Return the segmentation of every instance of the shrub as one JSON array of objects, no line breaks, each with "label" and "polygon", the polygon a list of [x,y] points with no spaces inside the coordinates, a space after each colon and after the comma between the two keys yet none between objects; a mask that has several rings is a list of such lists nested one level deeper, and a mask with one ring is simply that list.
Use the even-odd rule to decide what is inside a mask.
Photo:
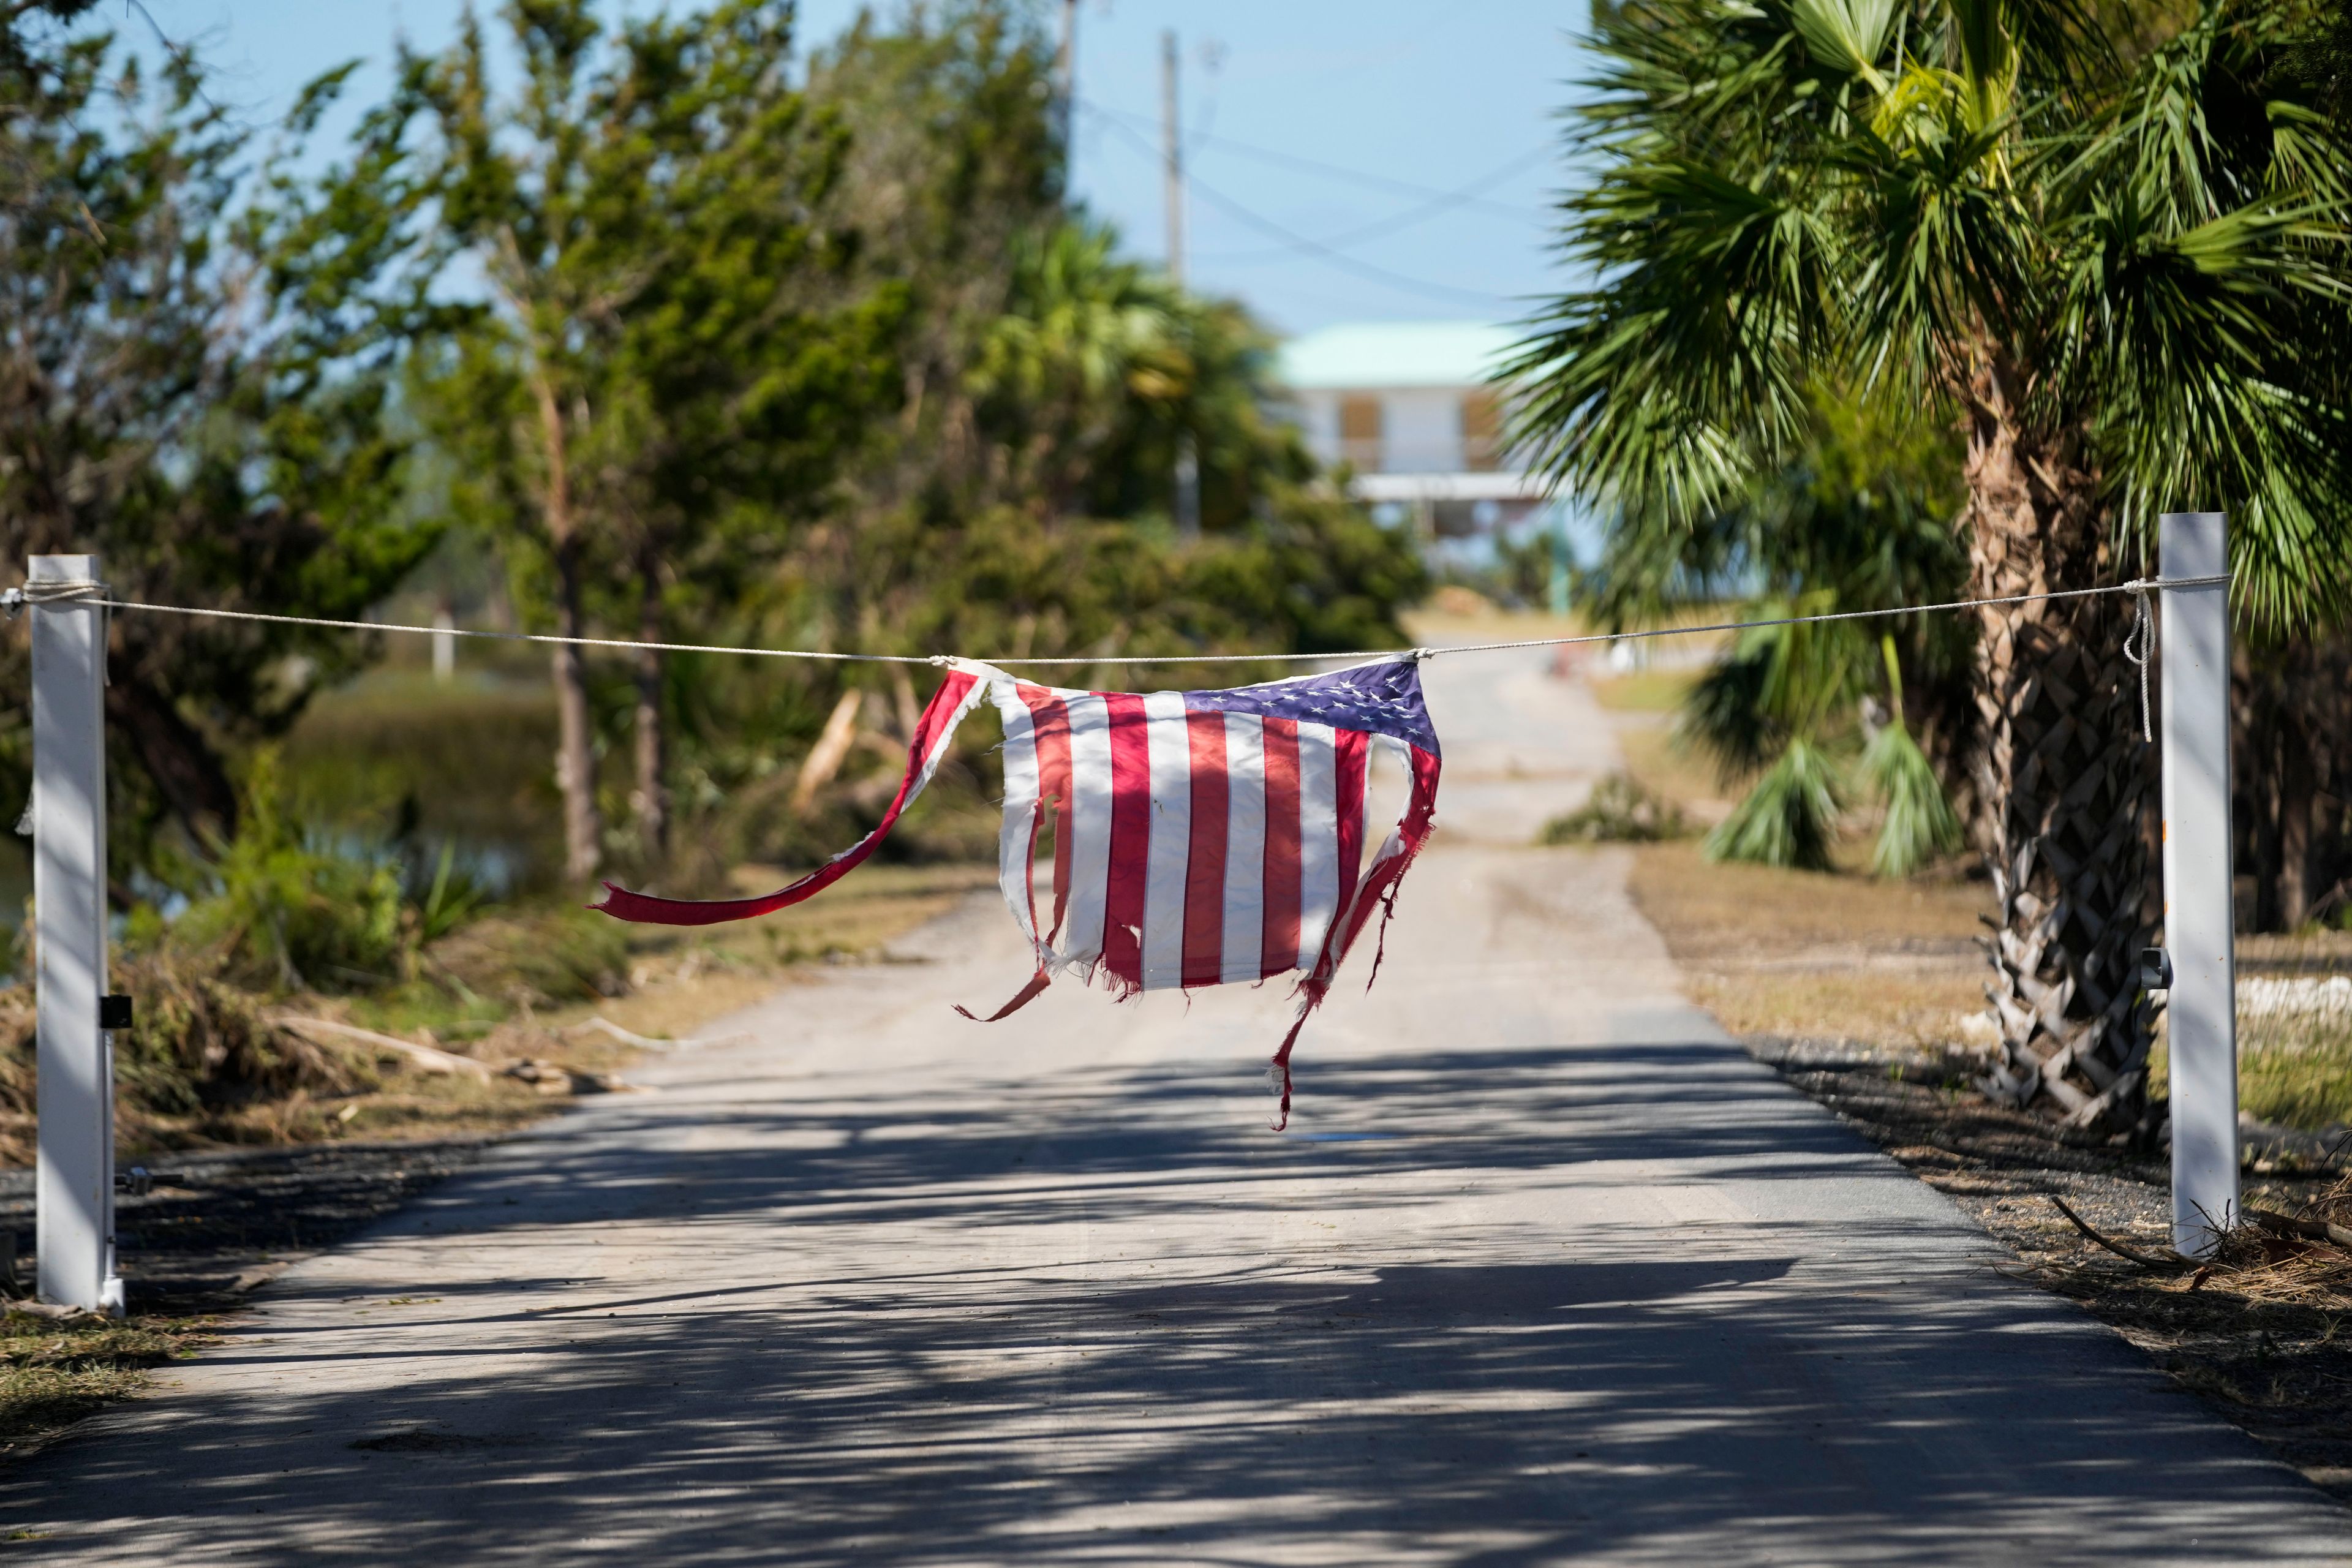
[{"label": "shrub", "polygon": [[247,782],[240,826],[233,838],[216,845],[215,859],[203,876],[209,888],[171,925],[173,944],[214,954],[224,979],[257,988],[346,990],[398,979],[404,950],[403,878],[398,858],[387,852],[356,849],[304,833],[290,817],[279,790],[277,752],[268,748],[257,754]]},{"label": "shrub", "polygon": [[1654,793],[1626,773],[1617,771],[1600,780],[1584,806],[1549,820],[1540,832],[1538,842],[1549,845],[1657,841],[1680,837],[1688,829],[1679,807]]}]

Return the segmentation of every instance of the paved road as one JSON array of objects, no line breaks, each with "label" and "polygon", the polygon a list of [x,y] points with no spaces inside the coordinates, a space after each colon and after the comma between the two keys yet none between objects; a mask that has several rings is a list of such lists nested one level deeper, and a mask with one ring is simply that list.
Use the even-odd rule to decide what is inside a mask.
[{"label": "paved road", "polygon": [[1024,969],[1003,912],[979,904],[922,932],[898,963],[840,972],[748,1015],[757,1043],[663,1063],[657,1093],[614,1099],[523,1142],[359,1242],[294,1271],[215,1352],[6,1479],[0,1525],[43,1533],[12,1549],[24,1563],[2274,1563],[2352,1561],[2352,1520],[2065,1304],[1998,1277],[1991,1247],[1953,1208],[1758,1068],[1674,994],[1671,964],[1626,900],[1619,856],[1517,848],[1531,824],[1610,758],[1606,730],[1578,692],[1521,668],[1461,661],[1431,679],[1452,757],[1444,843],[1413,873],[1377,993],[1339,994],[1303,1043],[1295,1133],[1270,1135],[1257,1066],[1286,1013],[1273,987],[1126,1005],[1065,988],[993,1028],[956,1020],[945,1005],[998,1001]]}]

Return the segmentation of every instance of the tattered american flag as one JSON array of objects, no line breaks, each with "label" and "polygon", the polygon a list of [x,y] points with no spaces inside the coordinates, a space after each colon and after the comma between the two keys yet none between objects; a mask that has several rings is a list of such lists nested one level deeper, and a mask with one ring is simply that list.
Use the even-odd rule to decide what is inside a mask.
[{"label": "tattered american flag", "polygon": [[[1414,660],[1403,658],[1233,689],[1140,694],[1072,690],[1035,685],[985,664],[956,659],[916,726],[904,780],[879,825],[861,841],[793,884],[760,897],[709,902],[653,898],[607,884],[598,907],[624,920],[688,926],[763,915],[810,898],[865,860],[937,771],[962,719],[983,700],[992,701],[1003,721],[1005,794],[999,869],[1003,895],[1037,959],[1031,981],[991,1021],[1021,1007],[1064,971],[1129,993],[1258,981],[1299,971],[1299,1015],[1274,1058],[1286,1122],[1290,1102],[1289,1058],[1299,1031],[1375,910],[1391,908],[1402,874],[1431,832],[1442,762]],[[1368,785],[1374,746],[1388,747],[1403,761],[1410,788],[1401,818],[1373,845]],[[1051,828],[1050,884],[1037,867],[1039,837]]]}]

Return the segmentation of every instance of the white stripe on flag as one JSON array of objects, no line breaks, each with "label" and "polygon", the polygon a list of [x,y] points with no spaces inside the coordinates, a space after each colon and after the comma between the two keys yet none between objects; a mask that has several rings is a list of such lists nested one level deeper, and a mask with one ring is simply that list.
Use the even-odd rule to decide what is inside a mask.
[{"label": "white stripe on flag", "polygon": [[1070,879],[1069,898],[1060,951],[1067,963],[1083,967],[1091,966],[1102,952],[1110,853],[1112,769],[1108,706],[1099,695],[1072,694],[1065,699],[1069,722],[1071,760]]},{"label": "white stripe on flag", "polygon": [[1220,979],[1224,983],[1253,984],[1261,977],[1265,891],[1265,852],[1266,831],[1263,720],[1255,715],[1230,711],[1224,715],[1228,801]]},{"label": "white stripe on flag", "polygon": [[1300,909],[1298,967],[1311,973],[1318,960],[1326,934],[1336,914],[1339,898],[1337,770],[1334,731],[1327,725],[1302,722],[1297,725],[1300,826]]},{"label": "white stripe on flag", "polygon": [[1181,692],[1163,691],[1143,697],[1150,767],[1151,808],[1141,954],[1141,984],[1144,989],[1176,987],[1181,984],[1186,899],[1191,847],[1190,731]]},{"label": "white stripe on flag", "polygon": [[1000,841],[1000,884],[1006,901],[1033,949],[1037,940],[1031,894],[1035,822],[1038,811],[1039,771],[1033,714],[1016,692],[1013,700],[998,705],[1005,733],[1003,753],[1004,808]]},{"label": "white stripe on flag", "polygon": [[1402,852],[1402,840],[1392,828],[1378,842],[1373,837],[1376,825],[1387,820],[1374,808],[1373,796],[1377,787],[1384,797],[1393,796],[1402,801],[1398,784],[1410,793],[1410,753],[1403,743],[1388,735],[1375,734],[1369,737],[1365,756],[1365,789],[1358,805],[1360,853],[1355,882],[1347,891],[1342,914],[1353,906],[1355,895],[1370,879],[1374,867],[1391,854]]}]

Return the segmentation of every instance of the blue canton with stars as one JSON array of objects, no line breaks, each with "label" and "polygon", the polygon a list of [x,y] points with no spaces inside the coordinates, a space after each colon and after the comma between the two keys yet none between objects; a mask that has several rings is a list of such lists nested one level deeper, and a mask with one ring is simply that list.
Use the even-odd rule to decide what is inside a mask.
[{"label": "blue canton with stars", "polygon": [[1187,710],[1247,713],[1388,735],[1438,757],[1438,741],[1427,712],[1416,660],[1402,659],[1237,689],[1185,692],[1183,696]]}]

